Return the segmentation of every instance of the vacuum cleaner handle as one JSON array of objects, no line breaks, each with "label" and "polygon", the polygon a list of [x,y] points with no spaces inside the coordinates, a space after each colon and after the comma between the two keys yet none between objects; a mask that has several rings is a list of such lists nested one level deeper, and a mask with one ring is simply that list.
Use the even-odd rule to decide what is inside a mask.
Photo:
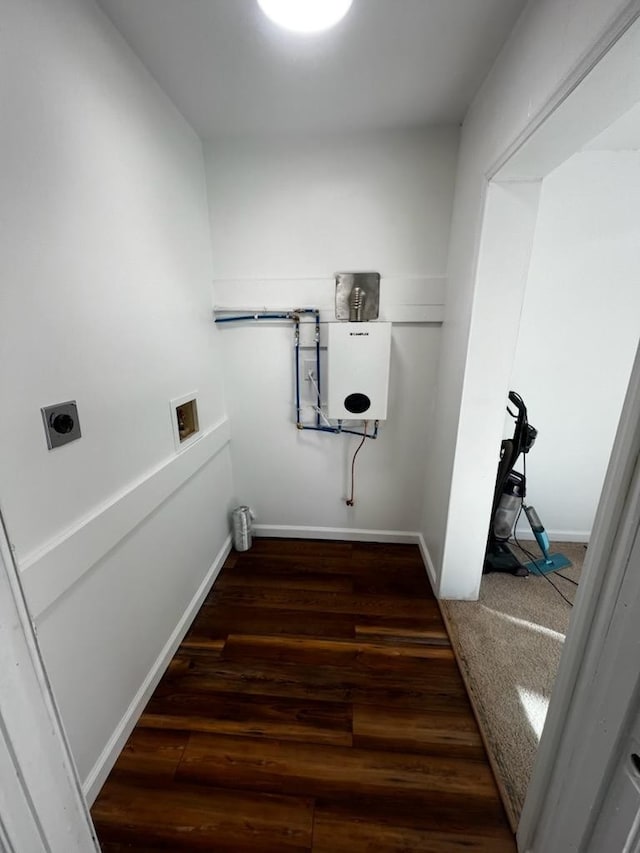
[{"label": "vacuum cleaner handle", "polygon": [[508,398],[514,405],[517,409],[520,417],[526,416],[526,407],[520,395],[513,391],[509,391]]},{"label": "vacuum cleaner handle", "polygon": [[515,454],[514,463],[521,453],[528,453],[535,441],[537,434],[537,430],[528,423],[527,408],[521,396],[514,391],[509,391],[508,397],[510,402],[517,408],[516,425],[513,438],[515,447]]}]

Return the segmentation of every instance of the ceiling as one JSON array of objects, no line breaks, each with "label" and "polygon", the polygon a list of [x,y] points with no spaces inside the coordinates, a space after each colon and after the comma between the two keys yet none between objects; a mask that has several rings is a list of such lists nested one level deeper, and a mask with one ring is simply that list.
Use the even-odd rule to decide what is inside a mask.
[{"label": "ceiling", "polygon": [[265,18],[254,0],[97,0],[189,122],[205,140],[223,136],[337,132],[460,122],[527,0],[355,0],[346,18],[333,30],[305,37],[281,30]]}]

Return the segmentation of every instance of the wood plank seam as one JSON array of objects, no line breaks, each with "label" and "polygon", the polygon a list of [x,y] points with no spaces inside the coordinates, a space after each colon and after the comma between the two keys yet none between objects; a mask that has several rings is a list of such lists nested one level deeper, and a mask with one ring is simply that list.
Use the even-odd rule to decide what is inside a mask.
[{"label": "wood plank seam", "polygon": [[[105,851],[232,850],[247,853],[366,853],[397,853],[398,849],[436,853],[464,848],[469,853],[515,853],[515,845],[439,607],[428,583],[417,546],[279,540],[259,540],[251,552],[229,556],[221,576],[229,579],[211,591],[163,677],[94,806],[94,820]],[[327,578],[343,578],[323,591],[321,564],[326,559]],[[241,579],[244,569],[252,574],[258,587]],[[329,615],[322,610],[331,602],[342,612]],[[224,590],[235,589],[231,610]]]}]

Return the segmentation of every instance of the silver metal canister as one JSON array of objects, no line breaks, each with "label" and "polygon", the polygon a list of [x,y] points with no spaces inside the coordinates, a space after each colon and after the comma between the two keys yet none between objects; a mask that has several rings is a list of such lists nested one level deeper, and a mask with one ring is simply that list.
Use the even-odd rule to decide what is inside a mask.
[{"label": "silver metal canister", "polygon": [[233,541],[235,550],[240,552],[249,550],[252,545],[252,536],[253,514],[251,510],[248,506],[244,505],[238,507],[233,510],[232,515]]}]

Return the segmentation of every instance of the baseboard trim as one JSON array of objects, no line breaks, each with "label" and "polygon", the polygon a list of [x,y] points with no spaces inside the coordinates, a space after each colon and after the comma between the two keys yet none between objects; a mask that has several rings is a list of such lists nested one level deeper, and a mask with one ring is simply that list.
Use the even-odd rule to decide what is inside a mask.
[{"label": "baseboard trim", "polygon": [[254,533],[258,537],[291,538],[370,542],[408,544],[419,544],[419,533],[403,531],[331,527],[268,525],[254,525]]},{"label": "baseboard trim", "polygon": [[315,539],[405,544],[418,544],[423,561],[433,592],[437,597],[437,578],[434,565],[423,535],[419,532],[349,528],[275,525],[254,525],[254,534],[259,537]]},{"label": "baseboard trim", "polygon": [[435,568],[428,548],[424,539],[424,536],[420,533],[418,536],[418,543],[428,576],[431,584],[434,595],[438,598],[438,583]]},{"label": "baseboard trim", "polygon": [[469,680],[461,655],[460,649],[456,642],[457,635],[453,628],[449,617],[446,600],[438,600],[441,615],[447,631],[458,669],[464,684],[466,693],[468,697],[494,778],[513,834],[516,835],[518,824],[518,817],[513,810],[511,803],[503,783],[499,765],[493,751],[491,742],[486,733],[483,718]]},{"label": "baseboard trim", "polygon": [[[231,549],[231,535],[225,541],[197,591],[108,741],[83,783],[83,792],[89,806],[93,804],[141,714],[217,577]],[[406,544],[418,544],[428,577],[435,594],[437,587],[435,570],[428,548],[421,533],[416,532],[362,529],[272,525],[256,525],[254,531],[256,536],[282,538],[318,539]]]},{"label": "baseboard trim", "polygon": [[206,597],[214,583],[231,549],[231,536],[228,535],[201,584],[130,704],[84,782],[82,788],[88,804],[92,805],[108,776],[142,712]]},{"label": "baseboard trim", "polygon": [[[591,537],[591,531],[552,530],[546,529],[551,543],[559,543],[564,542],[588,544]],[[517,531],[518,539],[529,541],[535,541],[535,536],[529,528]]]}]

